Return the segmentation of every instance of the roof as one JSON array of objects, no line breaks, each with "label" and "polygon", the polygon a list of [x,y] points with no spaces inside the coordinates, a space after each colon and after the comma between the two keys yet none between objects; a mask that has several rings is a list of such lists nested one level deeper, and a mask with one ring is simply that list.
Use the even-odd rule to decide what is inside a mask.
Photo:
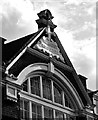
[{"label": "roof", "polygon": [[[31,40],[32,38],[32,40],[39,34],[42,29],[39,30],[35,33],[25,36],[16,40],[11,41],[13,42],[9,42],[7,43],[2,45],[3,47],[3,49],[2,54],[3,52],[2,57],[3,62],[7,63],[11,61],[11,59],[12,59],[16,56],[18,56],[16,55],[23,50],[21,49],[25,49],[24,48]],[[3,39],[5,40],[4,37]]]}]

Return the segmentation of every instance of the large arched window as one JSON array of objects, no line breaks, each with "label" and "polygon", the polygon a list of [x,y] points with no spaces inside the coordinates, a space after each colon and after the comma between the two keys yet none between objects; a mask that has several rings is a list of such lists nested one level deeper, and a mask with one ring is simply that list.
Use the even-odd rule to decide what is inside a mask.
[{"label": "large arched window", "polygon": [[[67,112],[65,115],[64,109],[66,109],[70,111],[70,112],[74,111],[74,106],[70,99],[70,98],[58,83],[52,79],[40,74],[38,75],[31,75],[27,77],[25,81],[24,81],[22,85],[22,89],[21,93],[25,95],[25,99],[27,100],[24,100],[24,97],[21,97],[21,119],[28,118],[29,115],[29,118],[36,118],[40,120],[42,118],[46,119],[48,118],[52,118],[50,119],[56,118],[62,120],[66,119],[65,118],[69,120],[70,116],[71,117],[69,113],[69,116]],[[72,118],[74,120],[75,120],[74,114]],[[30,103],[28,102],[29,100],[30,102]],[[29,104],[26,104],[27,103]]]}]

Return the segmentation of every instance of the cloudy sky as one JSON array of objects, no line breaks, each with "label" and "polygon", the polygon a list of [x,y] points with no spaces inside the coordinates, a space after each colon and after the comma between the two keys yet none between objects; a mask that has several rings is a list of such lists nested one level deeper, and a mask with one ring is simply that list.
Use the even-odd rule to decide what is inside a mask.
[{"label": "cloudy sky", "polygon": [[37,19],[38,19],[37,13],[43,10],[48,8],[52,13],[54,17],[53,22],[58,26],[55,30],[62,44],[78,74],[82,74],[88,78],[87,83],[88,88],[95,90],[96,88],[96,1],[98,0],[0,0],[0,36],[7,38],[8,41],[16,39],[25,35],[27,35],[37,31],[37,25],[35,21]]}]

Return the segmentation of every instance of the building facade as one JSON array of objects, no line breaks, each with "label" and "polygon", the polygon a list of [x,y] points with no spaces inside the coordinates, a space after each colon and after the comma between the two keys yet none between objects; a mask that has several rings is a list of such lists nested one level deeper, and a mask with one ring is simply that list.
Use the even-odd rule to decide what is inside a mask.
[{"label": "building facade", "polygon": [[47,9],[38,13],[39,19],[35,21],[38,25],[38,32],[28,35],[16,40],[7,43],[3,37],[2,40],[2,70],[1,68],[2,76],[2,82],[1,80],[2,88],[2,120],[8,119],[25,120],[31,118],[32,120],[36,118],[36,119],[40,120],[44,118],[45,119],[53,120],[54,118],[58,120],[97,120],[98,117],[95,111],[94,104],[91,99],[88,93],[86,85],[86,77],[77,74],[73,66],[62,45],[55,31],[56,25],[52,21],[53,17],[50,11]]}]

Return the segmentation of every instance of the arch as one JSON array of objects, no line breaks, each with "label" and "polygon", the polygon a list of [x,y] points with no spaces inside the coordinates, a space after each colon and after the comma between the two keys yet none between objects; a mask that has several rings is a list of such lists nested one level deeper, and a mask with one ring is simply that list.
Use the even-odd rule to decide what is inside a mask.
[{"label": "arch", "polygon": [[[60,71],[56,68],[54,70],[54,74],[63,81],[63,84],[64,82],[67,87],[69,92],[73,97],[74,95],[75,101],[77,104],[78,108],[83,109],[83,104],[81,99],[78,93],[72,84],[66,76]],[[38,70],[42,71],[40,70],[44,71],[42,70],[47,71],[48,69],[48,64],[42,63],[36,63],[32,64],[28,66],[24,69],[22,70],[18,76],[18,80],[15,82],[20,85],[24,82],[25,79],[28,75],[29,74],[34,71],[38,71]]]}]

